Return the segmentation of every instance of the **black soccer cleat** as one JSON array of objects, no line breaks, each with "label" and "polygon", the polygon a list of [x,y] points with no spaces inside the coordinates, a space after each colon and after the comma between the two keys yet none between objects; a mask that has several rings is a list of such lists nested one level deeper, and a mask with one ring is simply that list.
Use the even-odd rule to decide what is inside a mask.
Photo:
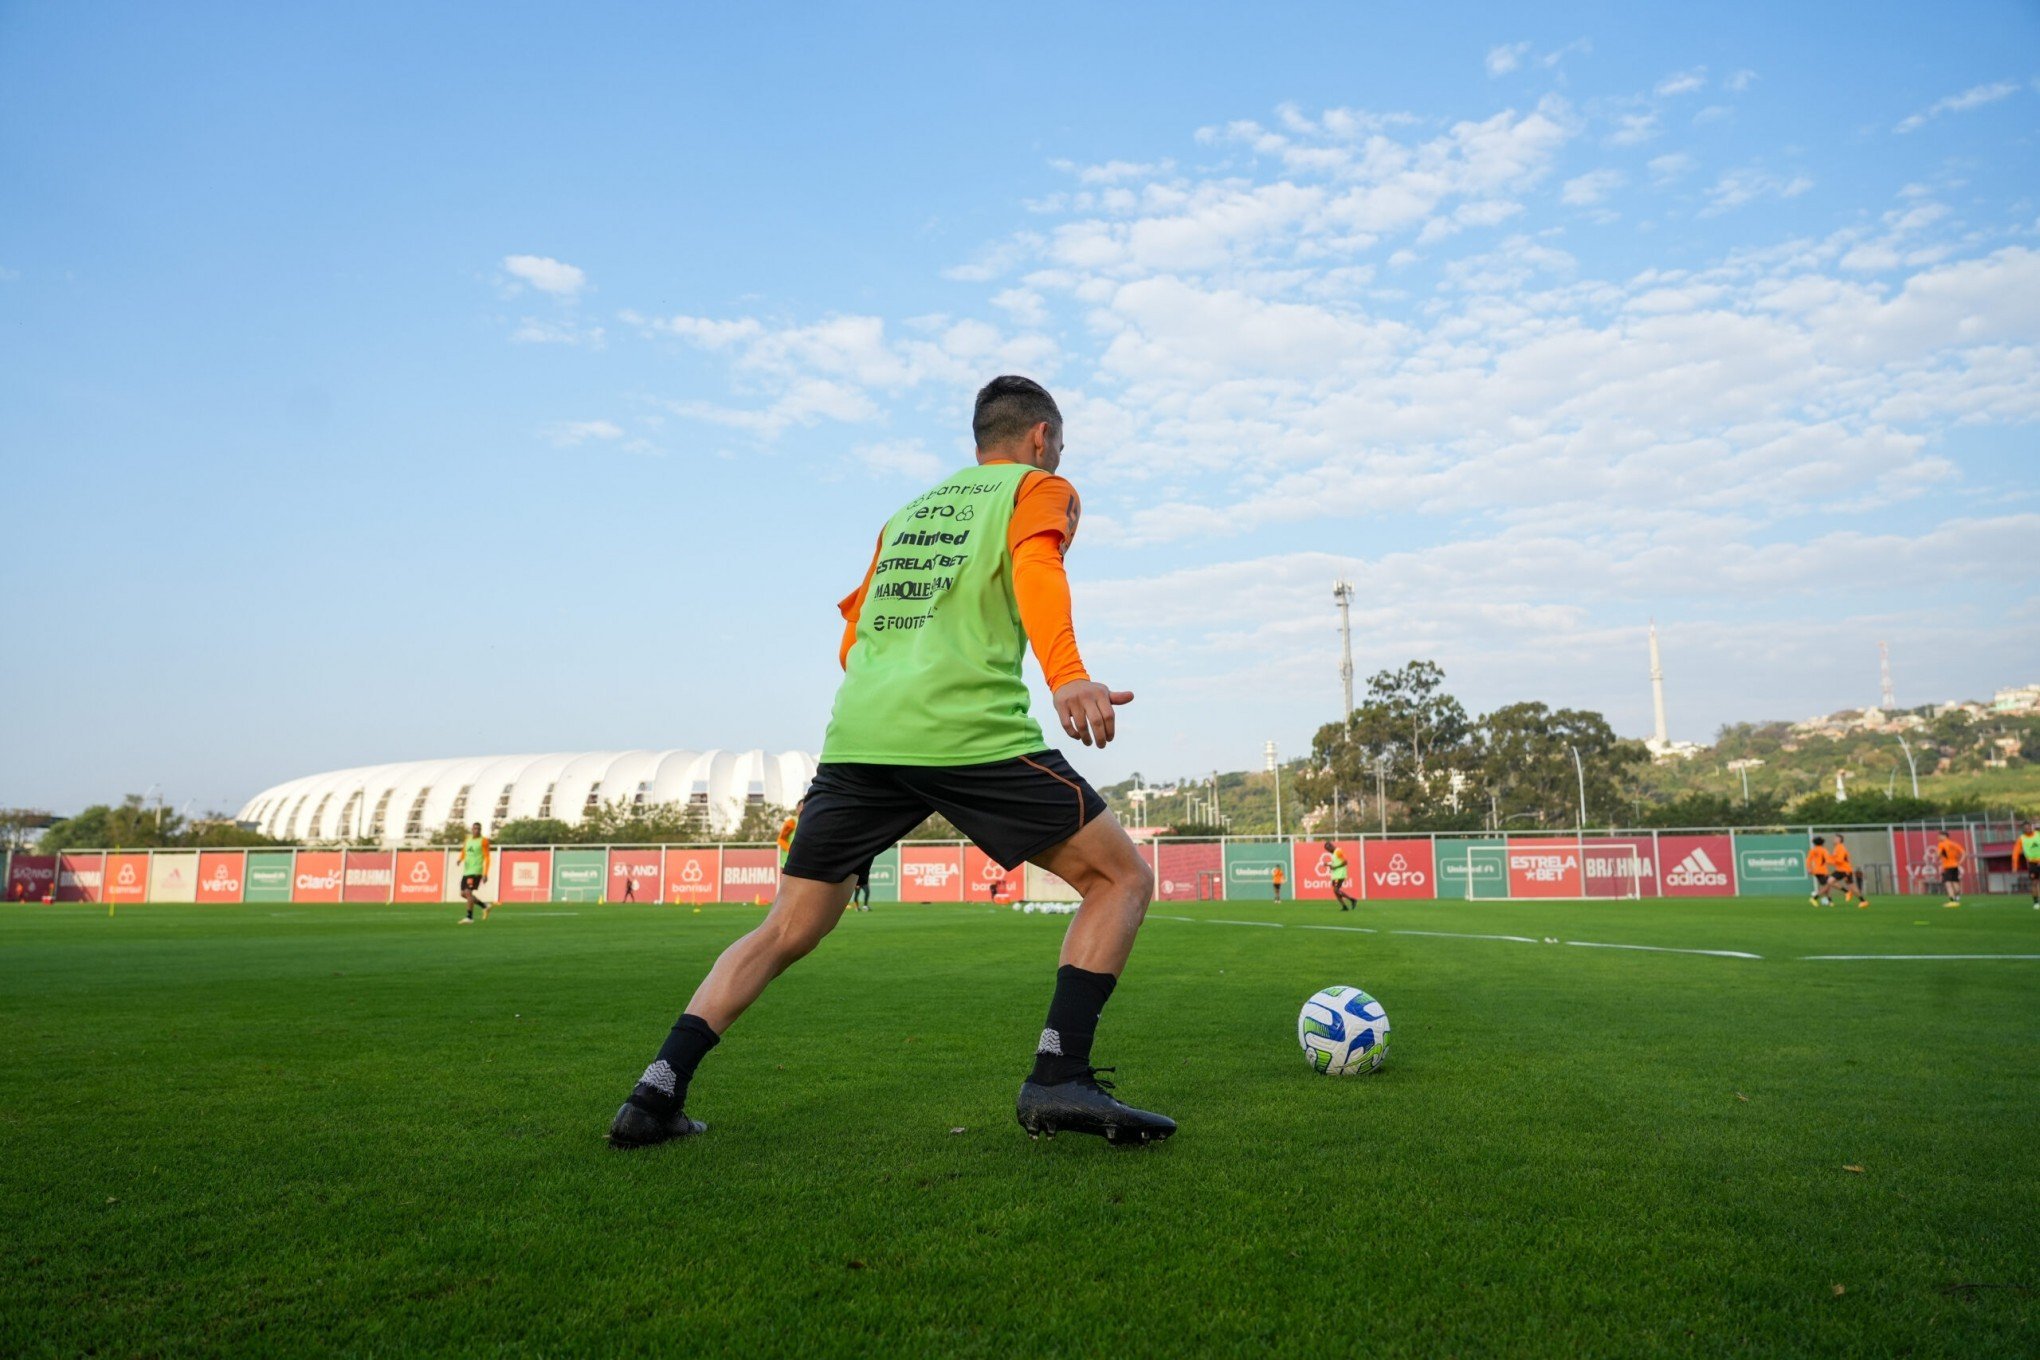
[{"label": "black soccer cleat", "polygon": [[1111,1068],[1091,1068],[1084,1076],[1052,1085],[1041,1085],[1029,1080],[1022,1084],[1016,1104],[1016,1118],[1032,1138],[1053,1137],[1060,1131],[1099,1135],[1118,1146],[1143,1146],[1168,1139],[1177,1129],[1174,1121],[1165,1116],[1130,1107],[1109,1094],[1112,1083],[1099,1080],[1098,1073],[1115,1070]]},{"label": "black soccer cleat", "polygon": [[628,1100],[619,1110],[607,1135],[608,1144],[615,1149],[631,1149],[652,1146],[680,1138],[701,1134],[707,1130],[707,1125],[686,1115],[683,1110],[675,1110],[668,1116],[660,1116]]}]

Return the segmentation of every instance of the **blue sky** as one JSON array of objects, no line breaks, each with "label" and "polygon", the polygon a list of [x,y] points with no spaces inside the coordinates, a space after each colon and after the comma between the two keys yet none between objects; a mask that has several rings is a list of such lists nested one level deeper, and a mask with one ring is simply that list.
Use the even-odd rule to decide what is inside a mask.
[{"label": "blue sky", "polygon": [[2031,6],[1546,6],[1511,18],[1488,6],[1033,6],[1023,21],[965,7],[397,6],[293,7],[0,4],[0,455],[6,466],[10,662],[0,670],[0,803],[75,807],[159,784],[173,804],[229,808],[270,782],[331,767],[438,755],[633,747],[817,748],[834,680],[835,600],[858,579],[876,523],[964,452],[970,392],[997,370],[1032,372],[1061,395],[1086,522],[1071,558],[1081,638],[1094,674],[1139,693],[1118,746],[1079,763],[1099,780],[1256,764],[1264,739],[1296,754],[1338,707],[1333,579],[1354,580],[1359,671],[1431,656],[1476,710],[1523,698],[1603,709],[1627,733],[1648,730],[1643,626],[1660,622],[1675,737],[1875,700],[1877,639],[1890,639],[1901,702],[1975,695],[2040,677],[2040,514],[2033,435],[2040,408],[2040,22]]}]

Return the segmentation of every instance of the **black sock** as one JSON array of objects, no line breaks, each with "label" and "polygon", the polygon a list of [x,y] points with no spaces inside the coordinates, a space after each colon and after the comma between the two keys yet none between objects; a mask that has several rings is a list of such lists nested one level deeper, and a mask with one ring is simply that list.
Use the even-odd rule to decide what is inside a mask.
[{"label": "black sock", "polygon": [[1113,975],[1086,971],[1070,964],[1058,968],[1056,985],[1030,1080],[1040,1085],[1052,1085],[1085,1075],[1090,1069],[1091,1048],[1101,1012],[1117,983]]},{"label": "black sock", "polygon": [[632,1102],[659,1114],[683,1108],[689,1083],[703,1057],[719,1042],[719,1037],[706,1021],[692,1014],[683,1014],[673,1027],[654,1062],[645,1070],[631,1096]]}]

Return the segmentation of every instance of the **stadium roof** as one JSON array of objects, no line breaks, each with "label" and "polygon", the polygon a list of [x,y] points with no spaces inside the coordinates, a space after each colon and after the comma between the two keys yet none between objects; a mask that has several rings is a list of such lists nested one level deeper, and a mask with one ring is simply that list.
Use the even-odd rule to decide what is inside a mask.
[{"label": "stadium roof", "polygon": [[306,776],[263,790],[244,805],[235,819],[271,836],[293,841],[373,840],[390,847],[421,840],[451,821],[481,823],[488,834],[508,821],[545,816],[576,825],[599,806],[620,801],[635,806],[678,804],[705,808],[711,828],[724,832],[741,821],[747,804],[793,805],[816,773],[816,757],[804,752],[668,750],[451,758],[362,767]]}]

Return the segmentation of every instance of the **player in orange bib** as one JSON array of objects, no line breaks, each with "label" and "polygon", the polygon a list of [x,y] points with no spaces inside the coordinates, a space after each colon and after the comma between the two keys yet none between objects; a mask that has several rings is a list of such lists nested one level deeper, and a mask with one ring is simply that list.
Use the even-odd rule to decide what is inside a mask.
[{"label": "player in orange bib", "polygon": [[1944,891],[1948,899],[1944,906],[1950,908],[1959,907],[1961,903],[1961,885],[1964,851],[1961,845],[1949,837],[1945,831],[1937,833],[1938,839],[1934,851],[1939,863]]},{"label": "player in orange bib", "polygon": [[1273,900],[1279,903],[1282,899],[1283,890],[1286,882],[1286,876],[1284,870],[1278,865],[1273,871],[1271,878],[1273,893]]},{"label": "player in orange bib", "polygon": [[1814,836],[1805,859],[1806,872],[1812,877],[1812,889],[1808,900],[1817,907],[1832,904],[1829,892],[1831,858],[1824,837]]},{"label": "player in orange bib", "polygon": [[1837,833],[1830,858],[1830,870],[1831,882],[1839,882],[1844,888],[1846,901],[1854,901],[1859,909],[1866,909],[1870,904],[1866,893],[1863,889],[1864,877],[1861,870],[1855,868],[1843,834]]}]

